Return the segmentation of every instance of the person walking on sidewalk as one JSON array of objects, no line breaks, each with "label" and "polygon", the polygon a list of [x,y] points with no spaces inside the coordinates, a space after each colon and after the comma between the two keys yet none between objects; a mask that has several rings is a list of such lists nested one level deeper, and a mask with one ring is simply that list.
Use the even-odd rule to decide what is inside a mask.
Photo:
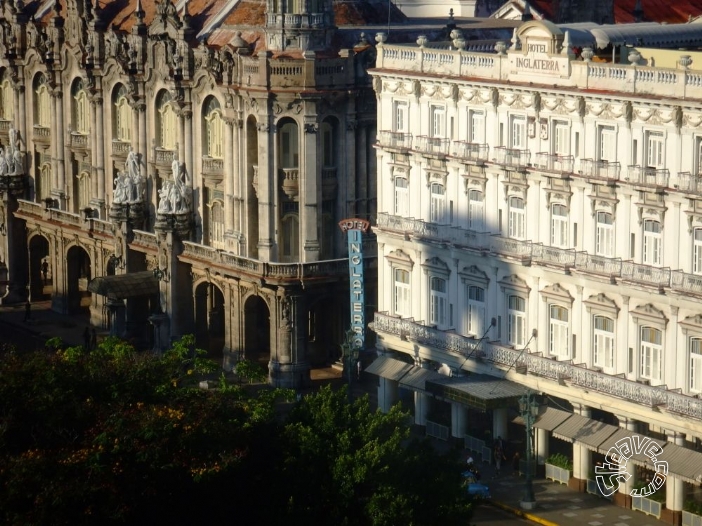
[{"label": "person walking on sidewalk", "polygon": [[494,450],[495,466],[495,472],[496,476],[500,476],[501,467],[501,463],[503,459],[503,453],[502,448],[498,445],[496,445]]}]

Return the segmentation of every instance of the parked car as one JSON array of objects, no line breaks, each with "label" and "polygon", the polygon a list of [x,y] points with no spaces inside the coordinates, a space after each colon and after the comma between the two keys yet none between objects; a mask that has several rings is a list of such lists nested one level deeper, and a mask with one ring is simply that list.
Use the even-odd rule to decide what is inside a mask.
[{"label": "parked car", "polygon": [[475,475],[471,470],[463,472],[464,481],[468,494],[476,498],[483,499],[490,499],[491,497],[489,487],[481,483],[476,479]]}]

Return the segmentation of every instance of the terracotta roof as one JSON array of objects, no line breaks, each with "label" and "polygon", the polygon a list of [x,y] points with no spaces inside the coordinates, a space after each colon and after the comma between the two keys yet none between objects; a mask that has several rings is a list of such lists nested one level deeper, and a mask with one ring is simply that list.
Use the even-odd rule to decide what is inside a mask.
[{"label": "terracotta roof", "polygon": [[261,0],[240,0],[224,21],[224,25],[228,25],[265,26],[265,12],[266,10],[265,1]]},{"label": "terracotta roof", "polygon": [[[136,22],[136,10],[137,0],[126,0],[126,2],[117,2],[110,0],[100,0],[101,14],[101,18],[110,26],[118,30],[125,31],[130,31],[133,26]],[[149,25],[155,17],[157,4],[152,0],[142,0],[141,5],[145,15],[145,24]]]},{"label": "terracotta roof", "polygon": [[400,22],[406,20],[406,16],[398,10],[395,4],[382,2],[357,1],[349,0],[334,0],[334,8],[335,24],[340,26],[345,25],[362,25],[388,22],[388,4],[391,4],[391,22]]},{"label": "terracotta roof", "polygon": [[[649,21],[673,23],[683,23],[688,21],[689,16],[696,17],[702,15],[702,0],[641,0],[641,4],[643,9],[643,21]],[[636,22],[633,13],[636,4],[636,0],[615,0],[614,11],[614,17],[615,23],[629,23]]]}]

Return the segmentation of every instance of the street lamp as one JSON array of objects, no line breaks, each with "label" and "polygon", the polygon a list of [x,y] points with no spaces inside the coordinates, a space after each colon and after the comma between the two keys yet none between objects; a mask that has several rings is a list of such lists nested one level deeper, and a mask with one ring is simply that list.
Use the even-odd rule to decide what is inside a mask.
[{"label": "street lamp", "polygon": [[348,378],[348,394],[349,404],[352,400],[352,393],[353,363],[358,359],[359,351],[354,345],[354,339],[355,333],[353,329],[350,329],[345,332],[344,342],[340,344],[342,351],[344,360],[345,359]]},{"label": "street lamp", "polygon": [[536,502],[533,489],[532,472],[532,434],[533,426],[539,411],[539,405],[535,398],[535,394],[530,390],[519,399],[519,408],[520,414],[524,420],[526,431],[526,484],[524,497],[520,502],[520,506],[524,509],[534,509]]}]

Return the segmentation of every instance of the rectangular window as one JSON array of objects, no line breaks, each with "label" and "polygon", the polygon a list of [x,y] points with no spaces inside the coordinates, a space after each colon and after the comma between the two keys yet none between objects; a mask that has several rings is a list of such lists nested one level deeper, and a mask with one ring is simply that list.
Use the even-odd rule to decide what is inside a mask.
[{"label": "rectangular window", "polygon": [[516,149],[526,149],[526,119],[523,117],[519,117],[513,116],[511,120],[511,148]]},{"label": "rectangular window", "polygon": [[596,229],[596,254],[605,257],[614,257],[614,231],[613,218],[612,214],[604,212],[597,212],[596,218],[597,222]]},{"label": "rectangular window", "polygon": [[446,203],[445,194],[445,189],[443,185],[432,182],[431,189],[430,218],[430,222],[444,224],[446,218],[445,201]]},{"label": "rectangular window", "polygon": [[485,317],[485,292],[483,288],[471,285],[466,287],[467,300],[466,313],[466,333],[475,335],[477,337],[481,337],[485,329],[484,323]]},{"label": "rectangular window", "polygon": [[485,114],[481,111],[471,111],[469,113],[469,142],[479,144],[485,143]]},{"label": "rectangular window", "polygon": [[561,121],[554,121],[553,142],[554,140],[553,149],[554,154],[561,155],[570,155],[570,128],[567,122]]},{"label": "rectangular window", "polygon": [[403,177],[396,177],[394,181],[395,185],[395,214],[402,217],[409,217],[409,195],[408,180]]},{"label": "rectangular window", "polygon": [[662,331],[649,327],[641,327],[640,364],[639,376],[645,379],[658,380],[662,380]]},{"label": "rectangular window", "polygon": [[693,231],[693,273],[698,275],[702,274],[702,229],[698,228]]},{"label": "rectangular window", "polygon": [[690,391],[697,392],[702,392],[702,338],[690,338],[689,341],[690,365]]},{"label": "rectangular window", "polygon": [[445,124],[445,109],[442,107],[433,106],[431,109],[431,124],[430,137],[437,137],[442,138],[446,136]]},{"label": "rectangular window", "polygon": [[409,317],[411,313],[410,294],[410,275],[409,271],[402,269],[394,269],[394,314],[402,316]]},{"label": "rectangular window", "polygon": [[484,212],[484,197],[483,193],[477,190],[470,190],[469,193],[469,210],[468,208],[469,229],[480,232],[485,231]]},{"label": "rectangular window", "polygon": [[409,128],[409,121],[408,106],[406,102],[394,102],[394,130],[392,131],[406,133]]},{"label": "rectangular window", "polygon": [[447,283],[445,279],[433,277],[430,280],[430,323],[437,326],[438,329],[446,329],[447,311]]},{"label": "rectangular window", "polygon": [[575,142],[574,147],[574,155],[577,157],[581,156],[580,155],[580,133],[576,131],[574,142]]},{"label": "rectangular window", "polygon": [[599,143],[598,147],[599,153],[599,160],[612,162],[616,161],[616,135],[615,128],[610,126],[599,126]]},{"label": "rectangular window", "polygon": [[594,365],[611,371],[614,366],[614,320],[602,316],[594,316],[594,330],[593,339],[594,343],[593,350],[593,361]]},{"label": "rectangular window", "polygon": [[643,263],[650,265],[660,265],[662,260],[661,243],[662,245],[661,229],[661,225],[658,221],[650,220],[645,220],[644,223],[643,250]]},{"label": "rectangular window", "polygon": [[522,240],[525,238],[525,217],[524,200],[517,197],[510,197],[509,202],[509,237]]},{"label": "rectangular window", "polygon": [[662,133],[658,132],[648,132],[646,145],[647,147],[647,166],[654,168],[664,168],[664,138]]},{"label": "rectangular window", "polygon": [[568,219],[567,208],[563,205],[559,204],[555,204],[552,206],[551,229],[551,246],[563,248],[567,248],[568,244]]},{"label": "rectangular window", "polygon": [[526,323],[525,304],[525,300],[518,296],[509,296],[508,301],[508,343],[517,347],[522,347],[525,343],[525,329]]},{"label": "rectangular window", "polygon": [[550,305],[550,339],[549,343],[550,347],[550,354],[556,356],[560,359],[571,359],[569,347],[569,316],[568,309],[555,305]]}]

